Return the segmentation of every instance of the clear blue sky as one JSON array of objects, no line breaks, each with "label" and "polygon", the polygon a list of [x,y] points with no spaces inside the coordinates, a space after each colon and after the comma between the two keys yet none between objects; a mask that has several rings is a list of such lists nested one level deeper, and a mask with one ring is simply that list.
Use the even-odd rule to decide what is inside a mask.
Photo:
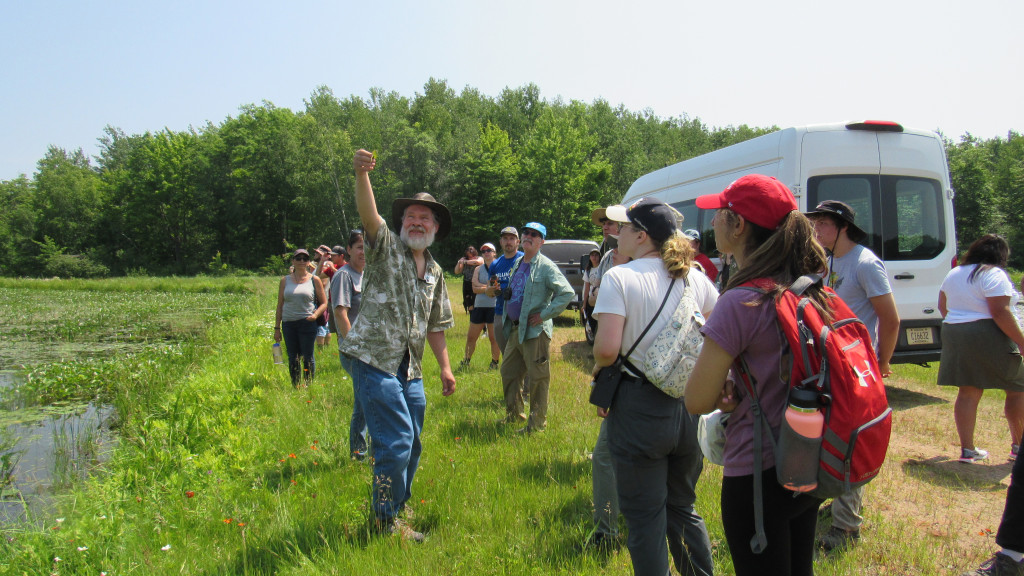
[{"label": "clear blue sky", "polygon": [[496,98],[503,88],[535,83],[544,98],[592,102],[599,97],[635,111],[649,109],[662,118],[686,115],[711,125],[786,126],[857,119],[891,119],[916,128],[937,129],[954,139],[967,132],[984,139],[1024,129],[1024,47],[1019,28],[1024,19],[1024,2],[1017,0],[902,2],[898,0],[866,0],[854,3],[741,0],[726,2],[656,1],[463,0],[349,2],[301,1],[292,2],[192,0],[159,3],[119,0],[92,2],[7,0],[0,9],[0,181],[32,173],[50,144],[95,155],[104,126],[113,125],[131,134],[219,123],[246,104],[266,101],[298,111],[318,85],[330,86],[337,97],[366,96],[371,86],[413,97],[430,77],[446,80],[457,92],[468,85]]}]

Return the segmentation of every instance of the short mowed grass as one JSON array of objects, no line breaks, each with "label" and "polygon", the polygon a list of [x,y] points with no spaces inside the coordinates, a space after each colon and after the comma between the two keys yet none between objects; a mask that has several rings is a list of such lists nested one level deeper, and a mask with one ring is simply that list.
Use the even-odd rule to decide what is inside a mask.
[{"label": "short mowed grass", "polygon": [[[480,340],[471,369],[457,374],[457,393],[442,398],[437,365],[428,350],[424,365],[428,406],[423,435],[424,452],[413,488],[414,525],[429,535],[419,546],[368,531],[371,466],[348,458],[348,426],[352,405],[352,383],[339,365],[335,344],[318,354],[317,378],[309,389],[292,389],[285,367],[272,365],[270,352],[276,279],[265,277],[231,293],[230,312],[205,323],[203,334],[176,346],[173,353],[143,353],[123,370],[110,372],[109,390],[120,415],[120,442],[111,460],[59,498],[54,515],[32,515],[25,524],[3,526],[0,541],[0,574],[503,574],[633,574],[627,549],[605,554],[583,547],[592,530],[590,454],[600,423],[587,399],[591,356],[573,312],[558,317],[553,342],[548,431],[526,437],[496,422],[503,414],[500,377],[486,368],[489,358],[486,339]],[[862,544],[846,554],[818,561],[817,574],[957,574],[990,555],[1001,510],[1010,466],[1002,460],[1009,443],[998,394],[987,394],[979,416],[978,443],[993,451],[993,464],[969,467],[955,462],[956,438],[950,403],[956,392],[934,386],[934,369],[900,366],[888,389],[896,414],[892,448],[883,473],[867,490]],[[721,469],[708,464],[698,487],[698,509],[708,522],[718,574],[732,573],[719,510]],[[457,306],[455,327],[446,334],[453,365],[463,356],[469,317]],[[44,291],[12,282],[1,287],[29,300]],[[130,299],[151,290],[151,285],[127,280],[121,291]],[[449,281],[449,294],[459,294],[459,280]],[[167,298],[186,297],[171,286]]]}]

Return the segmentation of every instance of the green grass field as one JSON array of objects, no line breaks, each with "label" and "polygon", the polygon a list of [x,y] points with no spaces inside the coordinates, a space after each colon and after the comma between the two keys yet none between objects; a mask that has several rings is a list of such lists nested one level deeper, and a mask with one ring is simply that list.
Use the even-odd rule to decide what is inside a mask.
[{"label": "green grass field", "polygon": [[[0,282],[5,297],[0,319],[35,307],[59,316],[59,324],[83,322],[72,338],[99,340],[108,332],[86,326],[100,304],[113,324],[131,316],[125,308],[145,305],[148,317],[166,311],[167,329],[188,335],[178,343],[102,360],[115,365],[100,382],[81,384],[78,395],[101,388],[118,410],[120,444],[109,462],[57,499],[55,513],[33,515],[25,524],[0,528],[0,574],[503,574],[632,574],[628,550],[605,554],[582,548],[592,529],[590,454],[600,423],[587,399],[591,358],[573,314],[565,313],[555,324],[548,431],[525,438],[494,422],[503,415],[499,375],[487,370],[487,346],[481,340],[471,370],[459,374],[456,394],[442,398],[436,363],[428,350],[424,364],[428,409],[423,433],[424,453],[414,486],[415,525],[429,536],[421,546],[370,534],[367,528],[371,467],[348,458],[348,424],[352,403],[351,381],[340,367],[335,346],[318,354],[318,377],[309,389],[293,390],[285,366],[272,365],[270,351],[276,279],[167,282],[155,279],[110,280],[66,287],[79,295],[74,306],[47,307],[64,288],[12,281]],[[896,424],[889,460],[881,477],[868,487],[862,544],[843,556],[818,561],[817,574],[958,574],[991,554],[1010,468],[1002,459],[1009,442],[998,395],[985,396],[979,419],[979,442],[994,454],[990,466],[957,465],[951,401],[956,392],[934,386],[934,369],[900,366],[889,388]],[[719,512],[720,468],[708,464],[698,487],[698,508],[708,522],[718,574],[732,573]],[[53,315],[35,323],[29,314],[5,340],[47,345],[33,335],[50,327]],[[447,334],[452,362],[461,358],[469,319],[458,306],[455,328]],[[63,362],[35,369],[75,371]],[[41,390],[57,385],[55,378],[39,378]],[[195,293],[209,295],[182,308]],[[115,305],[98,295],[114,293]],[[204,330],[193,330],[197,317]],[[454,279],[449,293],[459,293]]]}]

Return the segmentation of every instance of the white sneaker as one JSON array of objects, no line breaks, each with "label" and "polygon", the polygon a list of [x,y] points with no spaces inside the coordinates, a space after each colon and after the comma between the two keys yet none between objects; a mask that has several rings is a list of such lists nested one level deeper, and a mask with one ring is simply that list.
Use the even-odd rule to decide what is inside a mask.
[{"label": "white sneaker", "polygon": [[962,448],[959,462],[963,463],[972,464],[988,459],[989,453],[984,450],[976,448],[972,449]]}]

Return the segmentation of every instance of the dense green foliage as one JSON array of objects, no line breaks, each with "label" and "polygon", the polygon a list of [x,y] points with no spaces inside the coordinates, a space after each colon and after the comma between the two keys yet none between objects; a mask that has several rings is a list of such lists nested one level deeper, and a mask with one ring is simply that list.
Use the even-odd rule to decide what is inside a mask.
[{"label": "dense green foliage", "polygon": [[0,183],[0,275],[79,277],[132,274],[222,274],[240,270],[278,272],[293,247],[340,244],[359,223],[354,205],[351,157],[357,147],[377,151],[380,161],[373,177],[381,213],[387,215],[391,199],[425,190],[450,206],[458,227],[434,252],[447,260],[467,244],[493,240],[501,227],[533,220],[545,222],[552,237],[594,237],[588,216],[592,208],[617,201],[638,176],[657,168],[768,132],[747,127],[709,128],[694,118],[661,119],[648,110],[636,113],[598,100],[591,104],[543,100],[536,85],[505,89],[496,99],[468,87],[458,94],[443,81],[431,79],[413,98],[374,88],[366,99],[354,96],[339,100],[326,86],[317,89],[297,112],[268,103],[242,106],[237,117],[181,132],[165,131],[130,135],[112,126],[104,130],[99,157],[91,160],[81,152],[51,147],[34,175]]},{"label": "dense green foliage", "polygon": [[1017,268],[1024,266],[1024,179],[1024,136],[1010,131],[1006,139],[979,140],[967,133],[958,144],[946,139],[946,150],[954,191],[955,221],[959,246],[962,252],[978,237],[987,233],[998,233],[1007,237],[1011,247],[1011,264]]},{"label": "dense green foliage", "polygon": [[[299,112],[266,103],[241,106],[238,116],[182,132],[166,131],[129,135],[114,127],[106,128],[99,156],[91,160],[80,151],[51,147],[33,175],[0,182],[0,275],[82,277],[133,274],[223,274],[238,271],[280,272],[284,255],[296,247],[340,244],[359,223],[353,201],[352,153],[359,147],[376,151],[380,159],[373,181],[383,215],[392,199],[425,190],[450,206],[458,226],[434,251],[444,261],[458,256],[466,244],[493,240],[500,227],[536,220],[546,223],[551,237],[588,238],[597,236],[587,217],[592,208],[617,202],[636,178],[649,171],[769,132],[775,128],[712,128],[687,117],[662,119],[649,110],[634,112],[599,99],[590,104],[543,99],[536,85],[505,89],[495,99],[467,86],[458,95],[445,81],[432,79],[412,98],[374,88],[366,99],[354,95],[340,100],[326,87],[317,88]],[[956,197],[956,223],[961,249],[983,232],[1002,232],[1024,256],[1024,204],[1018,201],[1024,189],[1024,139],[1010,131],[1006,139],[945,141]]]}]

